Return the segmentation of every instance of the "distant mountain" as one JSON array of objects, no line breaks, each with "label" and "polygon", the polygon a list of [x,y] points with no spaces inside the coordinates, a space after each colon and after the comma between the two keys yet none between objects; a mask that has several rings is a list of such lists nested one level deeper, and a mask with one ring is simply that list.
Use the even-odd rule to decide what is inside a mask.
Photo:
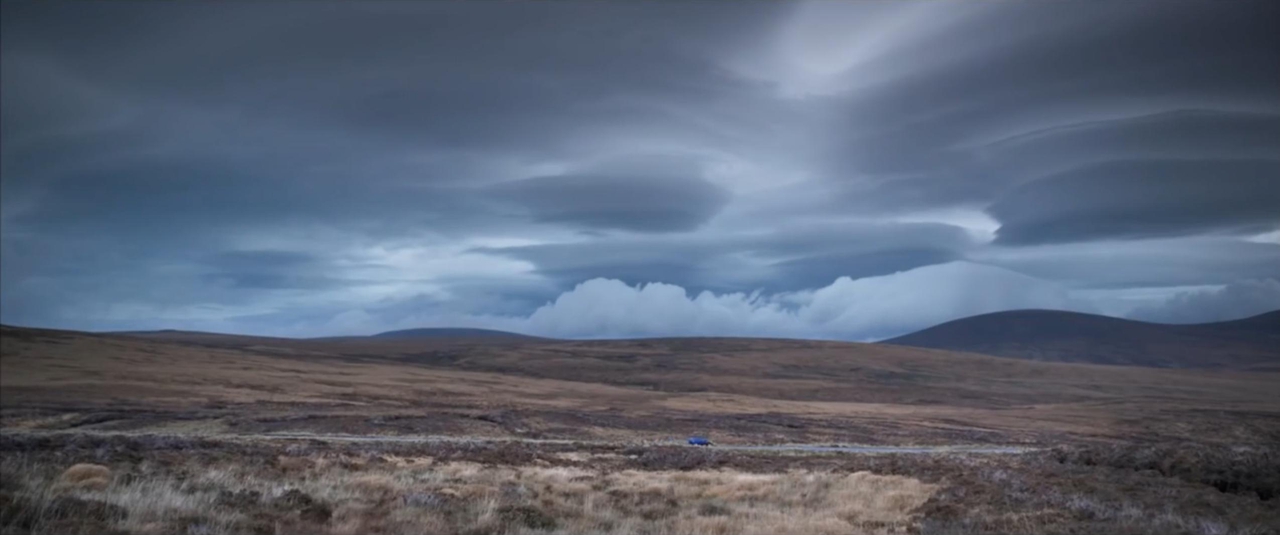
[{"label": "distant mountain", "polygon": [[882,342],[886,344],[967,352],[1031,360],[1180,368],[1222,368],[1278,371],[1280,367],[1280,311],[1232,321],[1185,325],[1157,324],[1082,313],[1042,310],[1019,310],[979,315],[952,321]]},{"label": "distant mountain", "polygon": [[384,332],[370,336],[370,338],[397,339],[432,338],[477,338],[534,340],[542,338],[505,331],[474,328],[417,328]]}]

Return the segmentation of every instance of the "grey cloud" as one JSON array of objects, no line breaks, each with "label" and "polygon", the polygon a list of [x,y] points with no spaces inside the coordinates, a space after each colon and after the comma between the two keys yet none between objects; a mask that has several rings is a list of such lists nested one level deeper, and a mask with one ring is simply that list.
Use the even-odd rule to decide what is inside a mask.
[{"label": "grey cloud", "polygon": [[1280,220],[1280,160],[1197,160],[1166,159],[1112,162],[1085,167],[1025,184],[1013,190],[988,208],[988,212],[1002,223],[996,237],[999,243],[1020,244],[1073,241],[1102,238],[1133,238],[1175,236],[1203,232],[1257,232],[1271,230]]},{"label": "grey cloud", "polygon": [[1280,142],[1280,114],[1211,110],[1177,110],[1171,111],[1078,123],[1029,132],[975,146],[977,158],[988,162],[1003,175],[1022,177],[1026,180],[1048,176],[1081,166],[1123,159],[1152,159],[1194,156],[1217,159],[1256,159],[1274,157]]},{"label": "grey cloud", "polygon": [[[1246,2],[873,4],[669,3],[383,3],[261,4],[1,3],[0,150],[0,308],[5,320],[53,326],[156,327],[163,321],[194,327],[314,334],[400,322],[465,320],[490,314],[526,315],[587,279],[610,278],[634,285],[664,280],[688,290],[791,292],[825,287],[841,276],[866,278],[973,260],[1046,279],[1043,286],[1119,290],[1277,278],[1280,245],[1243,241],[1244,234],[1274,229],[1280,134],[1277,3]],[[1002,224],[994,246],[969,237],[989,231],[983,208]],[[972,216],[962,230],[941,212],[958,207]],[[808,28],[806,9],[839,11]],[[895,323],[909,326],[924,316],[914,308]],[[821,91],[786,93],[813,78]],[[636,292],[604,289],[599,295],[619,299]],[[953,310],[977,311],[966,295]]]},{"label": "grey cloud", "polygon": [[[0,73],[6,81],[4,94],[0,94],[0,103],[7,112],[0,124],[0,133],[6,140],[4,149],[7,154],[15,153],[14,149],[28,144],[41,138],[72,131],[86,124],[108,124],[123,110],[112,98],[88,87],[72,73],[67,72],[55,63],[46,59],[7,52],[4,63],[0,65]],[[57,105],[40,105],[46,103]]]},{"label": "grey cloud", "polygon": [[1223,237],[1193,237],[1174,239],[1157,239],[1122,242],[1104,241],[1010,247],[993,247],[972,253],[976,260],[1014,270],[1048,280],[1054,280],[1073,287],[1116,289],[1228,284],[1238,280],[1280,278],[1280,245],[1273,243],[1258,243]]},{"label": "grey cloud", "polygon": [[[305,130],[334,130],[400,149],[428,146],[435,150],[468,148],[512,151],[528,154],[573,150],[571,138],[621,125],[646,127],[675,122],[686,130],[697,126],[661,112],[652,102],[711,102],[740,91],[736,81],[717,71],[705,49],[764,21],[773,7],[742,8],[726,11],[702,6],[687,9],[577,6],[427,6],[388,13],[384,6],[336,5],[305,12],[279,6],[195,6],[167,11],[178,22],[141,31],[130,41],[92,32],[80,39],[102,46],[70,48],[64,43],[31,35],[40,50],[58,54],[100,84],[114,90],[222,113],[242,113]],[[104,25],[130,16],[137,9],[95,9]],[[237,27],[237,39],[229,40],[216,31],[225,24]]]},{"label": "grey cloud", "polygon": [[418,295],[395,298],[366,307],[362,310],[388,324],[402,324],[408,318],[429,313],[444,314],[505,315],[518,316],[527,315],[537,308],[553,300],[560,294],[560,290],[551,285],[536,281],[491,280],[477,279],[452,279],[450,283],[450,297],[442,299],[436,296]]},{"label": "grey cloud", "polygon": [[1133,318],[1151,321],[1169,323],[1201,323],[1233,320],[1273,311],[1280,310],[1280,279],[1259,279],[1233,282],[1217,289],[1181,292],[1169,298],[1163,303],[1142,307],[1130,314]]},{"label": "grey cloud", "polygon": [[681,283],[700,288],[712,287],[726,289],[732,286],[728,277],[703,268],[718,256],[717,251],[694,243],[641,241],[612,239],[596,241],[479,249],[483,253],[500,255],[533,263],[538,273],[555,281],[562,291],[588,278],[601,277],[619,280],[632,284],[657,281]]},{"label": "grey cloud", "polygon": [[371,302],[345,306],[340,303],[311,303],[304,306],[284,307],[269,312],[231,317],[226,325],[236,332],[273,332],[261,330],[263,325],[286,325],[288,330],[282,332],[291,336],[365,335],[400,328],[443,326],[487,326],[486,319],[496,316],[513,317],[527,316],[539,307],[553,301],[560,292],[542,282],[469,277],[449,280],[449,296],[418,294],[397,295]]},{"label": "grey cloud", "polygon": [[[488,214],[485,199],[466,188],[435,187],[376,180],[364,181],[350,174],[307,173],[278,162],[252,164],[201,157],[163,157],[157,156],[101,165],[66,175],[56,181],[30,184],[39,194],[39,209],[18,218],[13,224],[38,232],[57,235],[71,232],[112,236],[128,235],[155,245],[173,246],[233,230],[303,223],[339,226],[380,236],[394,236],[416,232],[425,225],[437,231],[483,228],[484,224],[502,224],[501,214]],[[25,186],[18,177],[10,188],[18,192]]]},{"label": "grey cloud", "polygon": [[219,252],[211,256],[207,264],[217,268],[233,270],[258,269],[262,268],[271,269],[299,269],[315,264],[318,260],[317,256],[305,252],[282,250],[271,250],[240,250]]},{"label": "grey cloud", "polygon": [[[648,132],[671,140],[732,137],[733,127],[709,128],[668,107],[716,110],[733,98],[758,99],[753,90],[717,70],[707,52],[777,9],[677,9],[681,17],[667,17],[670,8],[526,6],[396,9],[380,6],[335,5],[303,13],[278,6],[101,7],[23,6],[10,8],[5,31],[5,67],[25,68],[5,77],[5,194],[11,196],[49,192],[36,227],[124,227],[131,232],[166,233],[220,227],[233,220],[245,227],[306,220],[366,228],[381,235],[426,227],[437,230],[519,225],[472,187],[520,177],[520,165],[583,152],[582,143],[605,133]],[[609,222],[558,199],[545,187],[562,185],[581,192],[626,183],[623,176],[592,181],[565,177],[527,183],[530,214],[538,221],[599,223],[607,228],[683,230],[697,226],[725,203],[720,189],[691,176],[689,190]],[[633,185],[639,193],[663,194],[679,184],[673,176],[654,186]],[[10,141],[37,130],[41,135],[18,152]],[[236,26],[239,38],[230,41],[219,31],[228,25]],[[573,14],[587,17],[565,32],[560,28]],[[129,39],[106,29],[110,27],[133,28]],[[77,46],[56,36],[75,33]],[[147,224],[156,218],[171,221],[163,227]],[[504,39],[479,35],[481,27]],[[123,125],[111,122],[125,109]]]},{"label": "grey cloud", "polygon": [[313,254],[295,251],[274,250],[223,251],[213,255],[200,265],[207,270],[202,276],[207,283],[238,289],[314,289],[359,286],[370,282],[329,276],[325,274],[329,270],[328,261]]},{"label": "grey cloud", "polygon": [[760,282],[760,287],[774,291],[789,291],[823,286],[840,277],[860,278],[877,276],[964,259],[975,243],[961,228],[949,225],[928,223],[899,223],[893,224],[811,225],[783,228],[768,237],[757,237],[740,246],[766,261],[771,274],[769,280]]},{"label": "grey cloud", "polygon": [[728,192],[702,177],[697,165],[677,165],[670,169],[659,163],[652,169],[618,172],[606,168],[582,173],[535,177],[495,186],[497,195],[523,208],[537,221],[576,225],[590,229],[609,229],[645,232],[673,232],[694,230],[712,218],[729,200]]},{"label": "grey cloud", "polygon": [[[1251,157],[1276,157],[1275,115],[1241,118],[1240,112],[1278,112],[1273,88],[1280,87],[1280,72],[1268,66],[1280,61],[1280,46],[1272,23],[1279,14],[1275,5],[1248,1],[1230,5],[1182,2],[1154,6],[1126,4],[1095,5],[1068,13],[1033,4],[1014,6],[973,17],[902,48],[923,59],[921,66],[905,71],[891,66],[903,57],[890,52],[850,71],[849,77],[872,76],[881,71],[901,73],[831,99],[833,132],[823,172],[831,180],[846,183],[847,194],[833,202],[869,210],[986,204],[1017,183],[1099,160],[1175,154],[1190,159],[1223,153],[1224,140],[1248,135]],[[1152,137],[1146,116],[1189,109],[1218,113],[1214,118],[1186,117]],[[1034,132],[1049,150],[1007,150],[983,146],[982,140],[1006,138]],[[1202,146],[1188,146],[1191,138],[1212,140]],[[1090,141],[1081,140],[1081,128],[1088,128]],[[955,47],[959,52],[926,48]]]},{"label": "grey cloud", "polygon": [[840,224],[782,226],[765,232],[710,237],[665,239],[643,238],[482,249],[486,252],[527,260],[537,266],[538,272],[570,286],[588,278],[604,277],[629,283],[666,282],[694,290],[737,291],[763,290],[791,291],[827,285],[840,276],[861,277],[882,275],[962,258],[973,243],[963,230],[949,225],[909,223],[899,224],[844,223]]},{"label": "grey cloud", "polygon": [[202,279],[205,283],[234,289],[265,290],[293,289],[298,290],[314,290],[342,286],[349,287],[368,282],[319,276],[311,276],[289,273],[267,272],[231,272],[205,275]]},{"label": "grey cloud", "polygon": [[863,251],[840,253],[827,253],[784,261],[773,265],[778,281],[767,286],[787,290],[818,287],[842,277],[858,278],[885,275],[919,267],[956,261],[965,258],[961,252],[943,249],[915,249],[904,247],[885,251]]}]

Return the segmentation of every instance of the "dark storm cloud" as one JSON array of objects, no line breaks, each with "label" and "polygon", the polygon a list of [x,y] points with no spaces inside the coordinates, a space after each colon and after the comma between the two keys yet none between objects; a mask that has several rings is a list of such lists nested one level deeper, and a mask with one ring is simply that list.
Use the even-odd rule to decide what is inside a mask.
[{"label": "dark storm cloud", "polygon": [[1081,242],[1032,246],[997,247],[984,250],[974,255],[976,260],[1008,268],[1037,277],[1075,287],[1115,289],[1169,287],[1199,285],[1221,285],[1241,280],[1280,279],[1280,246],[1275,243],[1258,243],[1223,237],[1196,237],[1191,238],[1145,240],[1121,242],[1111,241]]},{"label": "dark storm cloud", "polygon": [[326,276],[327,260],[312,254],[293,251],[273,250],[254,250],[250,251],[227,251],[215,254],[202,263],[210,270],[202,275],[206,283],[238,289],[317,289],[341,286],[357,286],[368,282]]},{"label": "dark storm cloud", "polygon": [[[827,294],[809,318],[845,317],[840,326],[793,325],[778,333],[850,332],[869,299],[895,303],[895,327],[989,306],[982,294],[1023,292],[1019,306],[1077,306],[1060,288],[1123,292],[1148,287],[1220,285],[1277,278],[1277,216],[1280,151],[1280,39],[1275,2],[1159,2],[1155,3],[483,3],[4,3],[0,26],[0,217],[0,309],[6,322],[101,328],[183,327],[318,335],[525,315],[566,295],[567,308],[499,327],[526,329],[554,316],[554,332],[585,333],[568,311],[606,312],[646,298],[657,316],[669,305],[753,311],[749,325],[776,325],[766,297],[682,302],[670,287],[641,288],[662,281],[693,291]],[[1227,311],[1243,292],[1224,290],[1168,303],[1182,312],[1204,299]],[[921,292],[951,295],[927,306]],[[608,332],[648,332],[610,324]]]},{"label": "dark storm cloud", "polygon": [[[748,86],[727,79],[696,44],[760,18],[760,8],[723,13],[705,6],[670,16],[671,7],[653,9],[546,6],[367,8],[336,4],[303,12],[278,6],[15,6],[10,20],[29,18],[36,22],[6,25],[6,148],[24,149],[6,152],[6,190],[44,190],[52,205],[67,205],[57,219],[83,222],[173,219],[164,232],[182,230],[184,220],[208,229],[211,222],[313,219],[382,226],[384,230],[480,225],[475,219],[494,217],[466,187],[439,190],[432,185],[472,185],[518,178],[520,172],[487,162],[533,157],[535,161],[578,151],[584,140],[620,130],[658,129],[676,140],[699,129],[664,105],[711,105]],[[668,230],[687,229],[708,218],[723,202],[723,194],[708,184],[694,184],[686,196],[669,194],[675,178],[665,187],[629,186],[665,196],[671,206],[634,211],[618,228],[666,226]],[[582,193],[565,201],[536,194],[557,179],[528,183],[530,215],[536,220],[573,223],[600,215],[566,213],[570,202],[588,201],[590,191],[606,191],[602,201],[617,194],[583,178],[565,191]],[[33,183],[55,172],[61,183],[44,189]],[[571,18],[580,18],[571,29],[550,31]],[[111,210],[127,198],[131,214]],[[133,15],[167,24],[138,25]],[[128,39],[111,28],[137,28]],[[105,194],[100,206],[86,200]],[[75,43],[57,36],[75,33]],[[221,32],[235,27],[234,40]]]},{"label": "dark storm cloud", "polygon": [[1012,190],[987,210],[1003,224],[997,233],[997,243],[1026,244],[1106,238],[1164,237],[1204,232],[1258,232],[1270,230],[1280,219],[1280,160],[1191,160],[1167,159],[1113,162],[1089,166],[1024,184]]},{"label": "dark storm cloud", "polygon": [[[1280,105],[1274,96],[1280,85],[1280,38],[1274,30],[1280,11],[1275,4],[1245,3],[1226,8],[1218,3],[1175,2],[1158,5],[1130,3],[1099,4],[1069,13],[1033,4],[1022,4],[958,22],[953,31],[920,38],[914,45],[924,50],[935,46],[937,59],[833,99],[842,111],[833,122],[836,136],[825,174],[845,184],[849,193],[839,201],[875,210],[960,204],[983,205],[1013,185],[1104,158],[1119,159],[1155,154],[1193,159],[1225,153],[1276,156]],[[893,72],[897,56],[886,53],[880,60],[858,68],[855,73]],[[1035,146],[1025,148],[988,144],[994,140],[1034,135]]]},{"label": "dark storm cloud", "polygon": [[697,163],[677,160],[664,162],[662,158],[644,158],[624,166],[613,165],[577,173],[536,177],[497,185],[494,189],[497,195],[523,208],[537,221],[569,224],[590,229],[612,229],[642,232],[673,232],[694,230],[714,216],[729,200],[728,192],[704,179]]},{"label": "dark storm cloud", "polygon": [[[93,49],[32,35],[32,52],[53,55],[108,89],[136,98],[162,99],[221,113],[250,113],[263,119],[308,130],[333,130],[379,144],[401,147],[496,149],[535,154],[573,149],[564,143],[574,134],[597,131],[610,124],[673,120],[653,103],[722,100],[742,85],[719,72],[704,53],[708,42],[727,46],[716,39],[762,23],[776,8],[765,6],[725,11],[707,5],[684,10],[675,6],[497,5],[392,7],[330,4],[303,12],[284,5],[78,8],[98,12],[101,18],[59,25],[66,32],[89,30],[77,43],[94,43]],[[169,21],[164,27],[152,27],[127,40],[101,30],[139,11]],[[234,27],[234,39],[220,33]],[[43,13],[53,20],[65,13]],[[33,31],[19,32],[14,42]],[[71,9],[54,5],[48,11]]]},{"label": "dark storm cloud", "polygon": [[963,258],[973,242],[958,227],[936,224],[859,224],[839,225],[781,226],[766,232],[706,238],[663,239],[637,238],[484,249],[488,252],[531,261],[541,273],[569,287],[585,279],[600,277],[616,279],[633,285],[656,281],[680,285],[694,291],[750,291],[755,290],[792,291],[826,285],[840,276],[862,277],[882,275]]},{"label": "dark storm cloud", "polygon": [[988,161],[1003,174],[1032,178],[1047,176],[1089,164],[1125,159],[1185,158],[1189,156],[1221,160],[1275,157],[1280,141],[1280,114],[1206,110],[1179,110],[1113,119],[1081,122],[1025,133],[976,147],[976,157]]},{"label": "dark storm cloud", "polygon": [[318,258],[313,254],[281,250],[250,250],[248,251],[230,251],[218,253],[212,256],[206,264],[213,267],[233,271],[267,269],[278,269],[289,270],[304,269],[317,263]]},{"label": "dark storm cloud", "polygon": [[39,196],[43,210],[17,219],[14,224],[39,232],[102,234],[114,237],[123,236],[171,248],[186,240],[206,239],[212,234],[296,221],[326,222],[385,236],[399,235],[428,224],[437,231],[478,223],[484,201],[465,190],[453,188],[421,187],[384,181],[361,181],[356,174],[307,173],[304,166],[292,169],[280,162],[240,163],[206,157],[154,157],[107,163],[71,173],[40,185],[51,190]]}]

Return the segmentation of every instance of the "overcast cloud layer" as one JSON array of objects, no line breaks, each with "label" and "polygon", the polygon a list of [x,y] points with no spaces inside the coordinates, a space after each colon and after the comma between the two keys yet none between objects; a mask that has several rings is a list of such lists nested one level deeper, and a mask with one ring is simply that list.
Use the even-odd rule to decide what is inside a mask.
[{"label": "overcast cloud layer", "polygon": [[96,330],[173,328],[297,336],[363,334],[406,327],[477,326],[564,337],[734,335],[877,339],[976,313],[1022,308],[1070,309],[1169,322],[1220,321],[1280,308],[1280,7],[1274,1],[1157,1],[1153,2],[475,3],[3,3],[0,67],[0,321],[9,324]]}]

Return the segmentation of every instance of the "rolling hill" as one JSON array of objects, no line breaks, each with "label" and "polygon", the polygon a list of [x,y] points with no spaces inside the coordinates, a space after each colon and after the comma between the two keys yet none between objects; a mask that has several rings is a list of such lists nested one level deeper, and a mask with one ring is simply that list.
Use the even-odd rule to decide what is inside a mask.
[{"label": "rolling hill", "polygon": [[3,327],[0,331],[0,421],[2,425],[41,429],[196,431],[203,433],[315,432],[464,435],[591,439],[647,439],[712,432],[727,440],[752,442],[953,443],[1030,441],[1055,444],[1064,439],[1185,438],[1187,433],[1241,442],[1277,439],[1276,373],[1125,367],[1034,361],[880,344],[769,339],[709,338],[579,341],[516,339],[499,343],[466,337],[293,339],[175,332],[146,336]]},{"label": "rolling hill", "polygon": [[411,329],[390,331],[372,335],[371,338],[397,339],[420,338],[469,338],[538,340],[543,338],[505,331],[475,328],[417,328]]},{"label": "rolling hill", "polygon": [[886,344],[966,352],[1030,360],[1174,368],[1214,368],[1276,370],[1280,365],[1280,311],[1232,321],[1184,325],[1157,324],[1082,313],[1044,310],[1018,310],[979,315],[952,321],[882,342]]}]

